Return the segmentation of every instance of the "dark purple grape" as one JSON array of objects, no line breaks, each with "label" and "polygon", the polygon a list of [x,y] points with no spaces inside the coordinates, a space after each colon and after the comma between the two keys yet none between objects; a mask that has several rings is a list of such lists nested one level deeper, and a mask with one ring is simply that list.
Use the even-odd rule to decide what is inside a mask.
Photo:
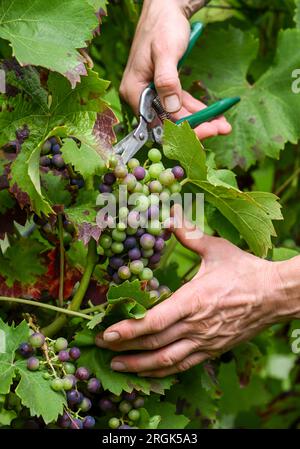
[{"label": "dark purple grape", "polygon": [[61,148],[59,144],[57,143],[53,145],[52,146],[52,152],[54,155],[61,154]]},{"label": "dark purple grape", "polygon": [[96,423],[95,418],[91,416],[86,416],[83,420],[83,428],[88,429],[90,429],[94,427]]},{"label": "dark purple grape", "polygon": [[72,418],[70,426],[71,429],[82,429],[83,427],[83,421],[79,420],[81,419],[76,418]]},{"label": "dark purple grape", "polygon": [[134,248],[128,251],[128,256],[130,260],[137,260],[141,258],[141,252],[138,248]]},{"label": "dark purple grape", "polygon": [[71,179],[71,185],[75,185],[76,186],[80,189],[80,188],[84,187],[84,180],[82,179]]},{"label": "dark purple grape", "polygon": [[142,228],[138,228],[140,229],[137,229],[136,233],[136,237],[139,238],[145,233],[145,230]]},{"label": "dark purple grape", "polygon": [[39,368],[39,359],[36,359],[38,358],[31,356],[33,357],[28,358],[27,362],[27,366],[28,370],[33,371],[37,371]]},{"label": "dark purple grape", "polygon": [[110,266],[116,270],[121,267],[124,263],[123,259],[119,257],[115,256],[112,256],[109,260],[109,262]]},{"label": "dark purple grape", "polygon": [[112,277],[114,275],[116,271],[114,268],[109,265],[108,265],[106,270],[108,274],[108,275]]},{"label": "dark purple grape", "polygon": [[136,247],[137,245],[137,241],[135,237],[131,236],[130,236],[126,238],[124,242],[124,248],[128,250],[129,250]]},{"label": "dark purple grape", "polygon": [[163,250],[165,247],[165,242],[163,238],[162,237],[158,237],[156,240],[154,247],[155,250],[159,252],[163,251]]},{"label": "dark purple grape", "polygon": [[185,173],[182,167],[180,166],[176,166],[172,168],[172,172],[176,179],[179,180],[183,178],[185,174]]},{"label": "dark purple grape", "polygon": [[70,355],[68,351],[66,350],[62,350],[58,353],[58,357],[61,362],[66,362],[70,360]]},{"label": "dark purple grape", "polygon": [[112,401],[107,398],[101,398],[98,404],[100,409],[104,412],[109,412],[114,410],[115,408],[115,406]]},{"label": "dark purple grape", "polygon": [[53,145],[54,145],[58,143],[57,138],[53,136],[48,139],[52,146]]},{"label": "dark purple grape", "polygon": [[60,427],[65,429],[70,427],[71,421],[71,420],[68,414],[66,413],[65,413],[58,418],[58,423],[59,427]]},{"label": "dark purple grape", "polygon": [[59,154],[55,154],[52,159],[52,164],[57,168],[61,169],[65,167],[65,163],[61,155]]},{"label": "dark purple grape", "polygon": [[90,376],[90,373],[88,369],[84,367],[78,367],[75,373],[75,377],[76,375],[77,379],[84,381],[84,380],[88,380]]},{"label": "dark purple grape", "polygon": [[120,426],[119,425],[118,429],[131,429],[132,427],[126,424],[124,424]]},{"label": "dark purple grape", "polygon": [[163,233],[161,237],[166,241],[170,239],[172,235],[172,232],[170,230],[166,229],[163,232]]},{"label": "dark purple grape", "polygon": [[67,398],[68,402],[70,405],[74,405],[78,404],[82,401],[83,397],[82,393],[76,390],[72,390],[67,392]]},{"label": "dark purple grape", "polygon": [[21,343],[18,350],[19,350],[19,352],[22,356],[27,358],[31,356],[34,352],[34,350],[32,346],[28,343],[24,342],[25,343]]},{"label": "dark purple grape", "polygon": [[73,347],[69,350],[69,354],[72,360],[76,360],[80,357],[81,353],[79,348],[77,347]]},{"label": "dark purple grape", "polygon": [[106,173],[104,177],[103,180],[104,178],[104,183],[108,185],[113,185],[116,180],[116,178],[114,174],[112,173],[107,173],[107,175]]},{"label": "dark purple grape", "polygon": [[42,156],[40,159],[40,165],[43,167],[49,167],[51,164],[51,159],[47,156]]},{"label": "dark purple grape", "polygon": [[139,166],[134,169],[133,173],[137,180],[139,180],[139,181],[144,179],[146,174],[146,172],[144,168],[140,166]]},{"label": "dark purple grape", "polygon": [[118,285],[122,283],[122,281],[118,275],[117,271],[116,273],[113,274],[112,278],[114,283]]},{"label": "dark purple grape", "polygon": [[103,183],[99,185],[99,191],[102,193],[111,193],[112,191],[112,187],[109,185]]},{"label": "dark purple grape", "polygon": [[137,392],[135,391],[133,391],[130,393],[125,392],[123,395],[124,400],[126,400],[130,402],[135,400],[137,396]]},{"label": "dark purple grape", "polygon": [[142,408],[144,406],[145,402],[144,398],[140,396],[139,396],[134,400],[133,404],[134,408]]},{"label": "dark purple grape", "polygon": [[153,266],[159,263],[161,258],[161,254],[157,252],[158,253],[154,253],[149,259],[149,266],[151,265]]},{"label": "dark purple grape", "polygon": [[87,385],[87,390],[91,393],[96,393],[100,390],[101,386],[101,382],[96,378],[90,378]]}]

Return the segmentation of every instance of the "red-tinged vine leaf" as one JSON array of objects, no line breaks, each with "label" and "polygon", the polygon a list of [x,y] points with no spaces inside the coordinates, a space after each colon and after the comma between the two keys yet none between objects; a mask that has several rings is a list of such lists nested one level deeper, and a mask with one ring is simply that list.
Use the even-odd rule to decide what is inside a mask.
[{"label": "red-tinged vine leaf", "polygon": [[262,355],[257,345],[251,342],[247,342],[238,346],[232,350],[236,364],[236,370],[238,378],[239,378],[240,386],[243,387],[247,386],[249,384],[252,374],[257,367]]},{"label": "red-tinged vine leaf", "polygon": [[10,288],[6,283],[6,279],[0,275],[0,296],[13,297],[29,299],[34,299],[38,300],[41,299],[42,290],[45,289],[45,283],[41,284],[38,282],[32,285],[25,285],[19,282],[15,282]]},{"label": "red-tinged vine leaf", "polygon": [[21,65],[31,65],[42,66],[62,74],[67,77],[73,88],[80,79],[80,75],[86,75],[86,69],[78,49],[86,47],[86,42],[92,39],[92,31],[97,27],[98,22],[92,7],[86,2],[79,2],[75,0],[62,1],[58,0],[51,0],[51,8],[45,8],[44,0],[36,0],[28,4],[21,0],[1,0],[2,17],[0,36],[10,42],[15,56]]},{"label": "red-tinged vine leaf", "polygon": [[116,136],[114,130],[114,126],[118,124],[119,122],[114,112],[110,108],[106,108],[102,113],[97,114],[97,119],[94,127],[93,132],[97,139],[101,148],[103,148],[105,158],[108,158],[112,154],[113,150],[112,146],[116,141]]},{"label": "red-tinged vine leaf", "polygon": [[108,285],[99,284],[96,280],[91,280],[90,282],[87,290],[84,297],[83,304],[87,304],[90,300],[94,306],[102,304],[106,302],[107,298]]}]

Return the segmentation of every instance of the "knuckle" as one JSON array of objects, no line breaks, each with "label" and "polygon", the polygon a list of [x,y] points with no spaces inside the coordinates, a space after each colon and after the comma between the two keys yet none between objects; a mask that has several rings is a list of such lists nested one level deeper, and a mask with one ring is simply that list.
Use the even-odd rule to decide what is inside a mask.
[{"label": "knuckle", "polygon": [[151,315],[150,318],[149,328],[151,332],[158,332],[165,329],[165,320],[161,315],[157,315],[157,316],[151,318]]},{"label": "knuckle", "polygon": [[177,370],[180,372],[186,371],[190,369],[191,367],[192,369],[192,363],[188,361],[183,361],[176,364],[176,366]]},{"label": "knuckle", "polygon": [[174,366],[175,365],[175,361],[173,357],[169,354],[167,353],[162,353],[159,358],[159,362],[161,366],[166,367]]},{"label": "knuckle", "polygon": [[161,73],[162,74],[158,74],[155,78],[155,84],[157,88],[157,89],[161,89],[176,90],[178,83],[178,78],[169,74]]},{"label": "knuckle", "polygon": [[145,349],[155,349],[159,347],[159,341],[157,336],[151,335],[153,336],[145,337],[145,338],[143,342],[143,345]]}]

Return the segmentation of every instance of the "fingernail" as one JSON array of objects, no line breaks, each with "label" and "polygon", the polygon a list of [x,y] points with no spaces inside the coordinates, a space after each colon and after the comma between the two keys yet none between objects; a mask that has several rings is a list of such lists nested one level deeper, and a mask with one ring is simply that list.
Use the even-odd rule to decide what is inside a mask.
[{"label": "fingernail", "polygon": [[103,333],[101,333],[97,335],[95,339],[95,342],[96,346],[102,347],[105,346],[105,343],[103,339]]},{"label": "fingernail", "polygon": [[180,109],[181,106],[180,101],[178,95],[174,94],[173,95],[167,96],[164,99],[164,106],[167,112],[171,113],[176,112]]},{"label": "fingernail", "polygon": [[116,371],[126,371],[126,365],[124,363],[115,361],[114,363],[114,360],[111,364],[111,368]]},{"label": "fingernail", "polygon": [[120,339],[120,334],[117,332],[108,332],[103,334],[103,339],[108,342],[111,342],[116,341]]}]

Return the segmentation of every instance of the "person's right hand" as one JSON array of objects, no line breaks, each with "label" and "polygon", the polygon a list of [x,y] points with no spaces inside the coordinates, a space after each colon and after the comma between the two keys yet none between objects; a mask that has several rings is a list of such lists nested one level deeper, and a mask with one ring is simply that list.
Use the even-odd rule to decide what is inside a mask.
[{"label": "person's right hand", "polygon": [[[183,1],[175,0],[145,0],[141,16],[137,28],[128,61],[120,87],[120,92],[125,101],[133,108],[134,112],[138,114],[139,99],[142,92],[153,79],[162,104],[166,111],[172,114],[176,120],[196,112],[206,107],[203,103],[194,98],[188,93],[182,90],[177,69],[178,62],[186,50],[189,41],[190,31],[190,24],[181,5]],[[197,136],[202,139],[220,134],[228,134],[231,130],[231,126],[224,117],[221,117],[201,125],[195,129]]]}]

